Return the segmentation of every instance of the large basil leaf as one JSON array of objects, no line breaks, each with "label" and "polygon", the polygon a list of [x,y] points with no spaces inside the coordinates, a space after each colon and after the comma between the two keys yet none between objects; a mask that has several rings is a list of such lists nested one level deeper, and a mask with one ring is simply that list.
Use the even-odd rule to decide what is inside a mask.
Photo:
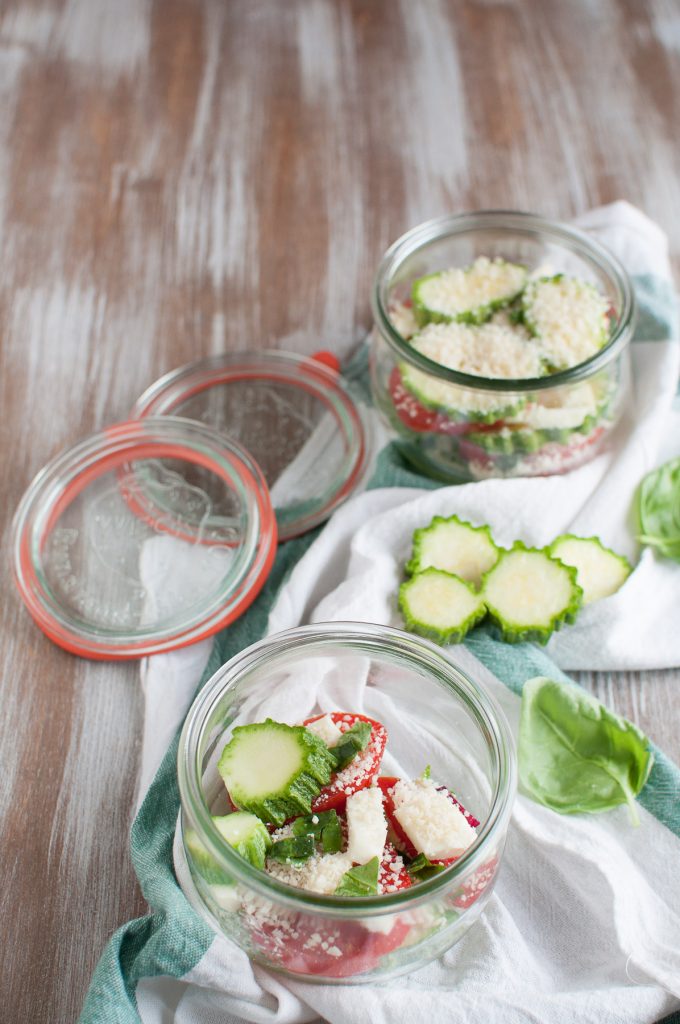
[{"label": "large basil leaf", "polygon": [[680,458],[676,458],[658,468],[644,477],[637,493],[637,515],[639,527],[638,538],[642,543],[653,547],[663,556],[680,562]]},{"label": "large basil leaf", "polygon": [[634,799],[646,782],[653,762],[647,739],[633,724],[609,711],[599,702],[577,686],[539,677],[526,682],[523,687],[518,754],[520,783],[524,791],[536,801],[564,814],[600,812],[628,802],[632,823],[639,824],[639,818]]}]

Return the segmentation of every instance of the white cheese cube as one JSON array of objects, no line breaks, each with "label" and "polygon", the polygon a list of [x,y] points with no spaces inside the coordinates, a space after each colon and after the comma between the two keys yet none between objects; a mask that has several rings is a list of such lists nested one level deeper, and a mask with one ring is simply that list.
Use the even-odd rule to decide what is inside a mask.
[{"label": "white cheese cube", "polygon": [[308,724],[305,728],[323,741],[329,747],[335,746],[341,738],[342,734],[340,730],[334,722],[329,713],[322,717]]},{"label": "white cheese cube", "polygon": [[387,835],[387,824],[384,813],[381,790],[373,786],[363,789],[348,797],[346,805],[346,814],[349,834],[347,852],[353,862],[357,864],[364,864],[375,857],[382,858]]},{"label": "white cheese cube", "polygon": [[417,779],[413,781],[401,780],[395,784],[393,792],[394,815],[416,850],[431,860],[440,860],[459,856],[475,841],[476,833],[459,810],[443,791],[438,790],[430,779]]}]

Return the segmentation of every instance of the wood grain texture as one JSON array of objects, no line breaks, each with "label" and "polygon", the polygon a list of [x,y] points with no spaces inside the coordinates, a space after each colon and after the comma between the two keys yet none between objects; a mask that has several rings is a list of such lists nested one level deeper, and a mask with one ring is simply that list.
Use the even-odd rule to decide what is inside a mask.
[{"label": "wood grain texture", "polygon": [[[2,0],[0,11],[0,372],[4,556],[7,560],[11,513],[32,476],[54,453],[95,429],[123,418],[142,389],[166,370],[209,352],[270,346],[347,351],[369,327],[368,291],[373,269],[387,244],[410,225],[444,212],[486,207],[529,208],[564,219],[593,205],[625,196],[668,230],[676,267],[680,250],[680,147],[680,7],[675,0],[501,0],[475,3],[464,0],[290,0]],[[137,667],[82,662],[57,650],[32,626],[5,571],[2,576],[2,682],[0,808],[2,1022],[75,1020],[95,961],[112,929],[144,908],[126,852],[143,722]],[[596,694],[636,721],[664,748],[679,756],[678,672],[584,676]]]}]

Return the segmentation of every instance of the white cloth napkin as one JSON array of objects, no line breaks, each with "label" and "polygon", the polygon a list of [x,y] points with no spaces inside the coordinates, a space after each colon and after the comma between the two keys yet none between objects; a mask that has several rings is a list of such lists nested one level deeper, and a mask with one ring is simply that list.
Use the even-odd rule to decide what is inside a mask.
[{"label": "white cloth napkin", "polygon": [[[680,998],[680,886],[676,869],[680,856],[680,840],[641,807],[642,826],[633,829],[624,808],[596,817],[563,818],[520,796],[515,807],[499,882],[482,919],[440,960],[390,985],[337,988],[280,980],[258,967],[226,939],[218,936],[197,967],[180,981],[163,978],[142,981],[136,993],[143,1024],[249,1021],[300,1022],[320,1019],[346,1024],[368,1021],[488,1022],[590,1022],[600,1024],[655,1021],[676,1007]],[[385,622],[393,603],[395,557],[415,515],[434,506],[439,492],[393,489],[365,493],[343,507],[294,570],[270,616],[270,632],[305,622],[354,618]],[[520,701],[464,648],[451,649],[451,657],[490,689],[516,729]],[[191,885],[178,843],[175,850],[177,876],[191,899]]]},{"label": "white cloth napkin", "polygon": [[[138,984],[137,1003],[144,1024],[212,1024],[241,1021],[303,1022],[324,1019],[344,1024],[380,1022],[592,1022],[654,1021],[677,1007],[680,996],[680,842],[650,814],[641,809],[642,825],[633,830],[623,809],[596,817],[563,818],[520,797],[513,815],[506,854],[496,890],[481,920],[439,961],[387,986],[331,987],[284,981],[255,966],[230,941],[218,936],[198,966],[182,979],[156,978]],[[600,536],[605,543],[638,560],[628,521],[632,493],[639,479],[663,457],[680,452],[680,422],[671,409],[678,373],[678,347],[661,338],[634,346],[634,401],[617,433],[615,448],[569,476],[529,480],[490,481],[429,491],[395,488],[359,494],[340,509],[291,574],[270,616],[269,633],[310,621],[346,619],[399,624],[394,598],[413,529],[436,515],[454,513],[491,525],[500,544],[519,539],[541,545],[564,531]],[[645,552],[620,594],[583,610],[576,624],[552,638],[548,652],[562,668],[638,668],[680,665],[680,633],[677,629],[680,567]],[[149,659],[142,668],[147,708],[140,793],[144,793],[175,726],[181,721],[199,681],[210,644]],[[590,213],[581,223],[616,250],[631,271],[669,278],[664,236],[657,227],[625,203]],[[516,726],[520,701],[462,648],[451,649],[453,658],[487,684]],[[177,876],[186,878],[186,867],[176,858]]]}]

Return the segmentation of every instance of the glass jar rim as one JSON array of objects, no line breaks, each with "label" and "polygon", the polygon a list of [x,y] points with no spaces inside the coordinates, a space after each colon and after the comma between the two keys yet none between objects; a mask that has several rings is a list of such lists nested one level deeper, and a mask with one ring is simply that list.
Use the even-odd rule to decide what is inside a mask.
[{"label": "glass jar rim", "polygon": [[[391,912],[417,906],[441,890],[450,888],[452,882],[461,875],[479,869],[493,839],[506,825],[510,815],[516,786],[514,742],[505,715],[493,697],[459,668],[434,643],[392,627],[347,621],[338,621],[298,627],[269,636],[245,649],[219,669],[200,692],[188,714],[179,741],[177,764],[182,813],[222,869],[267,897],[299,911],[331,913],[334,917],[352,918]],[[225,691],[244,673],[267,661],[270,654],[310,648],[329,642],[360,644],[364,651],[398,650],[462,697],[479,722],[492,749],[497,770],[489,813],[480,827],[477,840],[455,863],[430,879],[410,888],[390,894],[356,897],[324,895],[292,887],[252,866],[228,845],[212,821],[202,790],[199,756],[206,726],[213,709]]]},{"label": "glass jar rim", "polygon": [[[456,385],[485,391],[500,392],[540,391],[587,379],[614,359],[631,339],[637,316],[636,300],[630,277],[618,258],[599,242],[577,229],[530,212],[499,209],[475,211],[461,214],[447,215],[421,223],[400,236],[386,251],[377,269],[371,296],[372,313],[381,335],[400,357],[423,372]],[[618,292],[621,308],[618,323],[608,343],[590,358],[574,366],[542,377],[530,378],[494,378],[477,376],[443,366],[420,353],[394,328],[387,311],[384,294],[387,281],[406,258],[433,242],[451,235],[471,233],[478,229],[494,228],[550,237],[557,243],[596,264],[608,277]]]},{"label": "glass jar rim", "polygon": [[[191,420],[170,416],[116,423],[60,452],[33,478],[16,511],[12,527],[13,568],[16,585],[34,621],[52,641],[75,655],[101,660],[133,659],[184,647],[213,634],[232,622],[251,604],[267,580],[276,552],[277,530],[267,486],[259,467],[242,446],[204,424]],[[61,512],[104,473],[137,459],[159,456],[178,458],[201,465],[236,491],[246,510],[245,531],[239,554],[219,587],[191,614],[179,614],[171,622],[137,631],[92,626],[72,616],[51,598],[39,555]],[[144,519],[146,514],[127,496],[126,503],[132,516]]]},{"label": "glass jar rim", "polygon": [[[174,415],[176,408],[189,399],[220,385],[249,380],[279,382],[312,395],[333,417],[337,428],[347,447],[330,489],[306,504],[305,510],[288,522],[278,520],[278,540],[285,541],[303,534],[325,521],[361,484],[365,478],[371,456],[369,432],[359,403],[354,400],[341,375],[319,358],[281,350],[266,349],[257,351],[247,350],[221,353],[190,362],[168,372],[149,385],[138,398],[130,414],[132,419]],[[255,449],[249,453],[257,460],[259,452]]]}]

